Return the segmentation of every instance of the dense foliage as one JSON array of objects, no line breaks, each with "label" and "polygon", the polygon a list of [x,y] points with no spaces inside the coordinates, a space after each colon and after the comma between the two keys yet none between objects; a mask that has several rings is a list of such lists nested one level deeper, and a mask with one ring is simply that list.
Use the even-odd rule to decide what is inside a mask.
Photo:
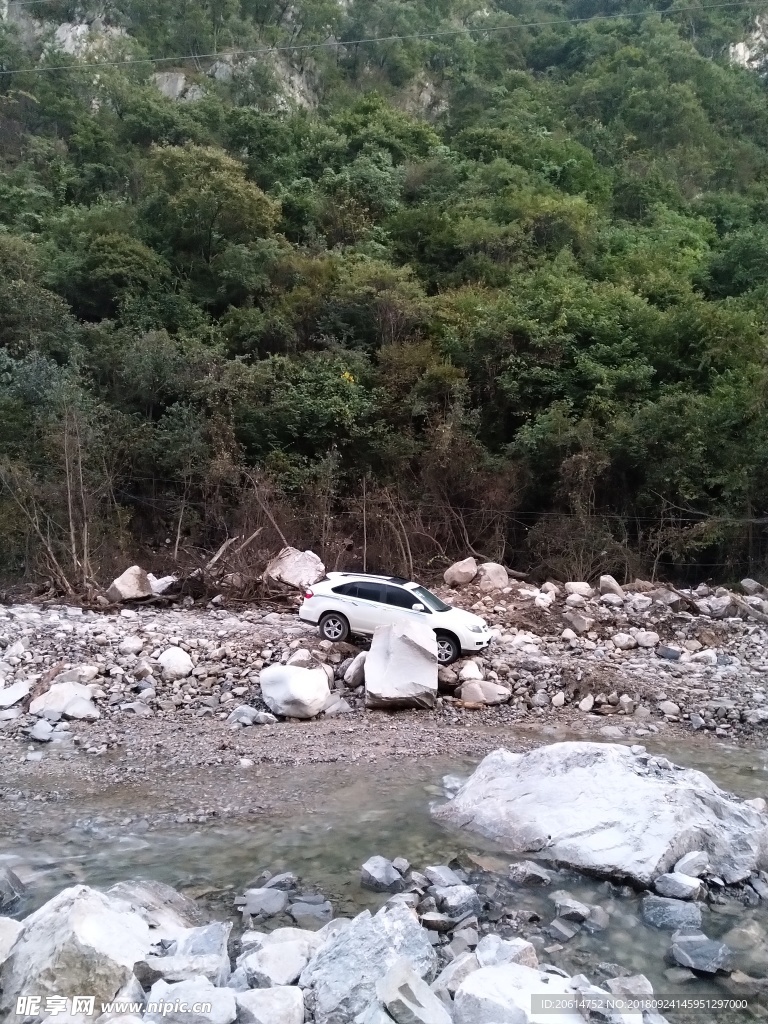
[{"label": "dense foliage", "polygon": [[[279,519],[290,541],[314,544],[331,562],[343,547],[359,553],[362,510],[391,567],[476,550],[556,572],[695,565],[709,577],[764,564],[768,489],[766,298],[768,294],[768,101],[760,75],[729,64],[728,45],[747,33],[755,12],[748,7],[711,10],[580,0],[473,5],[466,0],[109,0],[103,20],[125,31],[84,60],[201,54],[197,61],[88,67],[11,24],[0,26],[0,535],[5,570],[20,571],[39,550],[70,571],[99,574],[109,552],[134,556],[142,544],[214,546],[242,525],[254,501]],[[54,25],[84,17],[79,3],[51,0],[34,13]],[[182,68],[188,100],[162,97],[152,74]],[[214,55],[267,43],[306,48],[230,61]],[[373,45],[353,41],[392,34],[412,37]],[[643,17],[593,19],[630,11]]]}]

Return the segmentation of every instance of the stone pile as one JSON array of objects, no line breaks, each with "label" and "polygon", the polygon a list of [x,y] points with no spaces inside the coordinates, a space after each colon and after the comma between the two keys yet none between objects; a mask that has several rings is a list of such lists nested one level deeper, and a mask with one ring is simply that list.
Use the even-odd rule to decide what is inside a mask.
[{"label": "stone pile", "polygon": [[[536,587],[508,578],[505,569],[487,565],[477,568],[473,581],[439,589],[440,596],[485,617],[496,634],[489,650],[438,670],[436,692],[428,651],[420,677],[421,697],[404,702],[435,710],[450,719],[477,708],[502,722],[580,722],[611,740],[646,736],[674,726],[709,731],[720,737],[747,735],[768,723],[768,626],[750,616],[768,606],[763,590],[753,581],[743,580],[744,597],[703,587],[679,593],[639,582],[625,588],[606,576],[595,587],[580,581]],[[114,611],[95,611],[52,604],[0,606],[0,730],[36,744],[71,745],[78,734],[87,740],[87,722],[106,717],[216,718],[235,730],[276,721],[363,712],[367,705],[398,707],[392,695],[365,685],[367,652],[351,644],[330,644],[288,610],[277,607],[229,611],[216,599],[202,607],[189,600],[170,609],[141,604]],[[393,674],[376,668],[384,645],[367,672],[392,686]],[[450,579],[465,580],[471,572],[462,562]]]},{"label": "stone pile", "polygon": [[[544,991],[574,997],[584,993],[608,999],[611,981],[628,993],[653,992],[645,978],[614,977],[602,988],[582,974],[573,976],[541,960],[535,944],[519,937],[504,938],[488,916],[489,900],[481,895],[482,883],[458,866],[433,865],[418,873],[406,863],[374,858],[362,870],[362,884],[388,882],[384,892],[394,892],[377,912],[364,911],[352,919],[317,917],[303,925],[284,924],[286,909],[298,905],[298,880],[290,874],[267,876],[235,902],[245,915],[245,929],[238,934],[232,958],[231,921],[203,922],[197,905],[160,882],[123,882],[104,892],[81,885],[66,889],[22,921],[1,920],[0,935],[8,935],[0,950],[0,1010],[11,1013],[19,996],[40,997],[39,1013],[32,1012],[27,1019],[53,1022],[44,1009],[51,999],[64,999],[73,1024],[111,1020],[101,1014],[101,1004],[117,999],[133,1003],[133,1011],[120,1018],[121,1024],[187,1020],[178,1004],[198,1004],[194,1024],[478,1024],[483,1021],[533,1021],[530,998]],[[704,940],[694,935],[676,936],[670,949],[703,963]],[[561,920],[577,920],[581,905],[564,893],[552,893]],[[73,1009],[73,998],[85,992],[95,997],[94,1012]],[[589,1018],[575,1009],[559,1019],[579,1024]],[[707,945],[707,969],[724,971],[724,964],[715,968],[716,952]],[[615,1024],[628,1024],[633,1018],[618,1015]]]}]

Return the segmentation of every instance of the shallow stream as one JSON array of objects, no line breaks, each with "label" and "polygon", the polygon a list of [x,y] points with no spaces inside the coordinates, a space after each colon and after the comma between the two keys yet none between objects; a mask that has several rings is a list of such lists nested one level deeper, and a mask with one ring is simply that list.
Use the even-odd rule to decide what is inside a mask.
[{"label": "shallow stream", "polygon": [[[298,811],[244,825],[217,823],[180,825],[159,830],[137,828],[142,808],[124,806],[127,818],[118,825],[113,815],[104,815],[104,799],[92,808],[84,797],[74,814],[70,800],[47,807],[47,834],[30,839],[18,834],[0,837],[0,861],[11,865],[29,885],[29,897],[21,913],[26,914],[65,886],[80,882],[103,888],[124,878],[157,878],[209,903],[218,916],[232,916],[232,898],[263,870],[291,870],[334,901],[337,917],[380,905],[387,897],[366,892],[359,887],[359,865],[374,853],[405,857],[417,868],[475,855],[501,872],[508,861],[489,844],[466,835],[448,834],[431,822],[428,803],[442,798],[441,778],[446,774],[468,775],[474,764],[446,757],[366,766],[337,764],[286,769],[282,782],[292,777],[313,796],[313,813]],[[610,916],[610,928],[593,935],[582,932],[561,948],[539,956],[571,973],[584,973],[594,978],[597,963],[612,963],[649,977],[657,995],[676,993],[680,995],[728,994],[723,988],[701,980],[672,985],[665,974],[664,956],[670,935],[645,926],[639,918],[639,894],[620,895],[608,885],[562,871],[551,888],[568,889],[577,899],[602,906]],[[648,750],[707,773],[723,788],[745,797],[765,796],[768,789],[768,749],[736,749],[724,745],[704,747],[677,742],[647,744]],[[711,938],[728,935],[740,969],[753,976],[768,977],[768,910],[731,903],[704,911],[704,929]],[[539,916],[543,927],[556,916],[546,889],[520,889],[515,908]],[[755,1005],[744,1014],[667,1012],[669,1021],[742,1021],[765,1018]],[[557,945],[545,936],[539,946]]]}]

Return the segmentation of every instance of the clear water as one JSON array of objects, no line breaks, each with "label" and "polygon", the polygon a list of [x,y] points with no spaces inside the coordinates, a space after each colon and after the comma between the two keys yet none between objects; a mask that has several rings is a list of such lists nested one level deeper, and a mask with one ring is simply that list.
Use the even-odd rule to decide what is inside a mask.
[{"label": "clear water", "polygon": [[[221,823],[143,831],[105,821],[103,802],[89,814],[88,800],[79,806],[76,820],[66,805],[51,805],[47,815],[48,833],[34,837],[0,836],[0,860],[14,866],[28,883],[30,895],[24,914],[64,887],[81,881],[101,888],[129,877],[157,878],[206,901],[217,916],[232,916],[232,898],[264,869],[296,871],[306,886],[320,890],[334,902],[337,915],[351,915],[363,908],[379,906],[386,897],[366,892],[359,887],[359,865],[373,853],[405,857],[416,867],[479,855],[502,873],[509,860],[489,843],[470,836],[446,833],[430,821],[429,802],[441,799],[444,774],[470,774],[472,762],[445,758],[371,766],[333,764],[285,770],[301,786],[311,779],[312,812],[292,811],[245,825]],[[584,973],[594,978],[598,962],[613,963],[649,977],[657,994],[676,992],[685,996],[725,992],[714,984],[698,980],[675,986],[665,977],[664,955],[670,936],[641,924],[637,894],[618,895],[609,885],[564,872],[552,888],[567,888],[577,899],[601,905],[610,915],[611,927],[592,936],[583,931],[560,949],[539,956],[571,973]],[[766,794],[768,775],[768,750],[686,745],[677,742],[648,744],[649,749],[685,765],[706,771],[720,786],[748,798]],[[704,930],[712,937],[727,936],[734,942],[733,929],[757,928],[758,935],[736,934],[742,947],[737,953],[737,967],[754,976],[768,976],[767,911],[733,903],[704,913]],[[514,893],[514,908],[539,916],[545,926],[556,915],[546,889],[521,889]],[[666,1014],[671,1021],[703,1020],[746,1021],[756,1016],[747,1014]],[[141,814],[141,808],[125,807],[126,814]],[[554,944],[544,935],[539,948]]]}]

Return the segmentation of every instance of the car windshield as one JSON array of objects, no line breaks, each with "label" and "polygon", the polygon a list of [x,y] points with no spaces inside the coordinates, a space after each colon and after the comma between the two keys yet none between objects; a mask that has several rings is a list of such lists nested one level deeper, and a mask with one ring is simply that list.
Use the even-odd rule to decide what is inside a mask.
[{"label": "car windshield", "polygon": [[435,612],[444,612],[450,610],[450,606],[446,604],[433,594],[421,586],[417,586],[411,591],[418,599],[422,603],[428,608]]}]

